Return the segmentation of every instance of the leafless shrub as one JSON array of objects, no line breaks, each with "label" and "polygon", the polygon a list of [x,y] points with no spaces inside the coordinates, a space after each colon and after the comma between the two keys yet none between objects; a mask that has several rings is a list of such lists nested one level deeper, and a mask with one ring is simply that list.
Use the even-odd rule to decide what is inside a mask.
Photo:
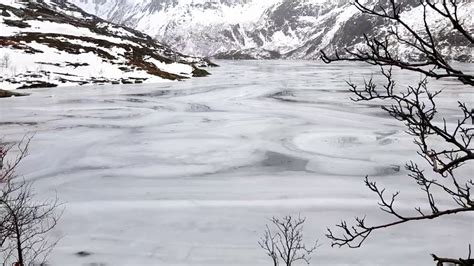
[{"label": "leafless shrub", "polygon": [[[24,180],[17,176],[15,171],[23,159],[27,156],[30,139],[27,139],[16,146],[18,149],[18,154],[13,160],[4,162],[3,166],[0,170],[0,246],[0,256],[2,257],[3,265],[11,265],[13,264],[21,266],[39,264],[43,264],[47,256],[56,243],[48,240],[47,235],[56,225],[60,216],[57,209],[59,205],[57,199],[49,201],[37,201],[33,192],[32,184]],[[13,146],[8,146],[2,145],[0,159],[5,160],[8,153],[12,151]]]},{"label": "leafless shrub", "polygon": [[312,246],[308,248],[306,246],[303,242],[303,226],[305,219],[300,217],[296,218],[290,216],[286,216],[280,219],[273,217],[271,221],[275,230],[271,230],[267,224],[265,232],[258,243],[261,248],[265,250],[266,254],[271,258],[274,266],[279,266],[281,261],[283,265],[290,266],[294,263],[299,261],[303,261],[309,264],[311,257],[310,257],[317,247],[317,242]]}]

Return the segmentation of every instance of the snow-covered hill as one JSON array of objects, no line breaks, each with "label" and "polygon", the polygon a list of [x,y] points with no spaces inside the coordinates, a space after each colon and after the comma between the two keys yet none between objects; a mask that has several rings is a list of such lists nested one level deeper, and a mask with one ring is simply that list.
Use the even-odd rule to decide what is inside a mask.
[{"label": "snow-covered hill", "polygon": [[86,13],[73,4],[61,1],[24,1],[0,0],[0,89],[31,88],[64,85],[110,83],[136,83],[186,79],[195,76],[206,76],[208,72],[198,67],[210,66],[210,62],[201,58],[185,56],[154,40],[149,36],[128,28],[107,22],[97,17]]},{"label": "snow-covered hill", "polygon": [[[350,4],[350,0],[70,0],[85,9],[106,19],[129,26],[146,33],[186,53],[204,56],[215,56],[222,58],[266,58],[270,56],[286,58],[296,58],[313,59],[319,57],[319,50],[329,48],[354,47],[361,44],[363,32],[375,35],[383,34],[389,25],[383,21],[362,16],[358,10]],[[447,47],[454,49],[445,51],[449,57],[464,61],[472,61],[472,44],[455,43],[455,38],[451,38],[449,33],[450,29],[445,21],[433,19],[434,28],[438,29],[436,36]],[[421,6],[417,0],[402,1],[406,8],[404,15],[410,19],[418,26],[422,26],[420,19]],[[464,0],[464,5],[458,9],[467,24],[466,28],[474,28],[472,16],[474,9],[474,2]],[[404,57],[414,51],[396,47]],[[385,0],[365,0],[371,3]]]}]

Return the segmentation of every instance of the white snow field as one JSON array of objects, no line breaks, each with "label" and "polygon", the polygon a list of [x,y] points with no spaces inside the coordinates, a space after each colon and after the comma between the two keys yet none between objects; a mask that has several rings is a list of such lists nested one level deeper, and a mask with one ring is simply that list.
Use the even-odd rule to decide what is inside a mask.
[{"label": "white snow field", "polygon": [[[352,103],[344,79],[357,80],[378,70],[364,65],[325,64],[305,61],[256,61],[240,62],[218,61],[221,67],[213,69],[211,77],[171,83],[37,89],[28,97],[0,99],[0,133],[4,141],[15,141],[34,134],[29,155],[18,172],[34,182],[38,197],[50,198],[56,195],[64,204],[64,214],[50,238],[61,239],[49,258],[50,265],[220,265],[264,266],[272,263],[256,243],[270,217],[291,214],[307,217],[304,231],[307,242],[318,239],[321,245],[314,254],[311,265],[434,265],[429,253],[453,257],[466,257],[469,243],[474,243],[473,215],[465,214],[448,216],[437,220],[412,223],[373,233],[360,249],[332,248],[324,235],[328,226],[332,228],[341,220],[366,215],[370,225],[393,219],[378,209],[377,198],[364,187],[363,179],[367,174],[391,191],[401,191],[397,207],[406,213],[415,214],[414,207],[425,206],[425,195],[406,174],[402,164],[411,158],[427,167],[417,156],[411,137],[405,134],[403,125],[387,116],[376,104]],[[474,93],[456,81],[431,81],[432,88],[445,89],[439,98],[440,112],[452,126],[458,116],[456,100],[463,100],[473,107]],[[401,84],[413,84],[421,78],[418,74],[394,71]],[[473,163],[463,166],[459,175],[473,174]],[[439,197],[440,207],[453,206],[449,198]],[[78,256],[81,251],[89,252],[90,256]]]}]

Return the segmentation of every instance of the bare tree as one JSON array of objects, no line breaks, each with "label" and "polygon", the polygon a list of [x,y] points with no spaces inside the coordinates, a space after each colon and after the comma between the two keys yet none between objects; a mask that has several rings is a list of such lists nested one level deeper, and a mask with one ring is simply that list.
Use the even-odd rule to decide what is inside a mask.
[{"label": "bare tree", "polygon": [[311,258],[310,256],[317,247],[317,240],[313,247],[307,248],[303,241],[303,226],[305,219],[300,217],[296,218],[290,216],[286,216],[281,219],[273,217],[271,221],[276,230],[273,232],[267,224],[266,229],[264,234],[258,243],[261,248],[265,250],[267,254],[272,260],[274,266],[278,266],[281,261],[286,266],[291,266],[294,262],[303,261],[309,264]]},{"label": "bare tree", "polygon": [[[3,259],[3,265],[10,265],[14,263],[21,266],[37,264],[44,264],[47,256],[56,243],[48,240],[47,235],[56,225],[60,215],[57,210],[59,205],[57,200],[39,202],[35,199],[31,183],[27,182],[16,175],[15,170],[23,159],[27,156],[30,138],[23,143],[17,145],[19,152],[17,156],[11,162],[5,162],[3,169],[0,170],[1,191],[0,198],[0,255]],[[4,159],[7,153],[12,151],[13,146],[3,147],[3,152],[2,159]]]},{"label": "bare tree", "polygon": [[[418,149],[418,154],[432,167],[432,172],[427,173],[416,163],[411,161],[404,165],[410,176],[426,195],[426,204],[429,208],[427,211],[416,205],[414,214],[402,214],[394,205],[399,192],[386,196],[386,189],[365,177],[365,185],[378,196],[381,210],[393,216],[394,222],[377,225],[368,225],[365,218],[355,218],[355,224],[350,225],[345,220],[336,226],[342,231],[338,235],[328,228],[327,237],[333,241],[332,246],[347,246],[353,248],[359,247],[369,236],[374,231],[413,221],[428,220],[447,215],[474,211],[474,200],[471,193],[474,183],[471,176],[461,176],[457,170],[474,160],[473,138],[474,128],[469,124],[473,119],[473,111],[463,102],[459,100],[459,119],[453,124],[439,114],[436,103],[436,98],[442,91],[431,91],[428,86],[428,78],[454,78],[466,86],[474,87],[474,76],[452,66],[440,51],[439,44],[427,19],[428,11],[448,20],[453,29],[453,34],[473,45],[472,29],[466,28],[458,14],[462,2],[457,0],[444,0],[438,1],[420,0],[423,10],[423,29],[418,31],[409,26],[400,16],[403,9],[402,1],[390,0],[384,4],[367,5],[355,0],[354,5],[364,14],[395,22],[383,40],[365,36],[366,47],[354,50],[346,49],[344,56],[336,52],[331,56],[322,51],[322,59],[328,63],[335,61],[360,61],[380,66],[385,82],[381,87],[375,84],[372,79],[365,81],[362,88],[349,81],[350,90],[355,94],[354,101],[378,101],[383,104],[382,109],[395,119],[404,123],[407,133],[413,137]],[[410,86],[404,90],[399,90],[392,76],[392,67],[423,73],[427,76],[414,86]],[[392,51],[395,43],[406,45],[424,55],[424,61],[420,62],[405,61]],[[474,265],[469,253],[468,259],[455,259],[443,258],[433,255],[434,260],[440,265],[444,263],[454,263],[460,265]],[[452,208],[441,209],[437,203],[442,199],[452,199]],[[398,27],[402,27],[407,34],[401,34]],[[441,139],[443,146],[436,145]]]}]

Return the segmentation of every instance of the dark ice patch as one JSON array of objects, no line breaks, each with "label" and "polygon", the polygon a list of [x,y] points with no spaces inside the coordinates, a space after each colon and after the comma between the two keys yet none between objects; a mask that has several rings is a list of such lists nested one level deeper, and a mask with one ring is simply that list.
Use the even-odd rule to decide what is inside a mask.
[{"label": "dark ice patch", "polygon": [[306,167],[308,163],[308,160],[276,152],[269,151],[265,153],[266,158],[262,162],[263,167],[273,167],[286,170],[295,171],[306,171]]},{"label": "dark ice patch", "polygon": [[268,96],[272,98],[291,97],[295,97],[295,95],[293,91],[289,90],[282,90],[284,91],[277,92],[270,95]]},{"label": "dark ice patch", "polygon": [[140,96],[157,97],[166,96],[171,94],[171,91],[167,90],[157,90],[159,91],[149,92],[151,93],[136,94],[136,96]]},{"label": "dark ice patch", "polygon": [[[284,90],[279,92],[278,92],[268,95],[267,97],[280,101],[294,103],[303,103],[306,101],[298,101],[296,98],[296,96],[293,91],[289,90]],[[307,101],[306,103],[308,103]]]},{"label": "dark ice patch", "polygon": [[79,257],[87,257],[92,255],[92,253],[87,251],[78,251],[80,252],[76,252],[75,255]]},{"label": "dark ice patch", "polygon": [[382,166],[374,168],[375,172],[373,175],[378,176],[386,176],[395,174],[399,172],[400,172],[400,166],[398,165],[391,165],[387,166]]},{"label": "dark ice patch", "polygon": [[136,103],[146,103],[147,101],[142,99],[132,98],[127,98],[126,100],[127,102]]},{"label": "dark ice patch", "polygon": [[128,96],[137,97],[156,97],[165,96],[171,94],[171,91],[169,90],[158,90],[156,91],[144,93],[128,94]]},{"label": "dark ice patch", "polygon": [[190,103],[187,108],[186,111],[191,112],[207,112],[211,111],[211,108],[209,106],[201,104],[194,103]]},{"label": "dark ice patch", "polygon": [[34,126],[38,124],[37,122],[13,122],[8,121],[4,122],[0,122],[0,126],[8,126],[12,125],[29,126]]}]

